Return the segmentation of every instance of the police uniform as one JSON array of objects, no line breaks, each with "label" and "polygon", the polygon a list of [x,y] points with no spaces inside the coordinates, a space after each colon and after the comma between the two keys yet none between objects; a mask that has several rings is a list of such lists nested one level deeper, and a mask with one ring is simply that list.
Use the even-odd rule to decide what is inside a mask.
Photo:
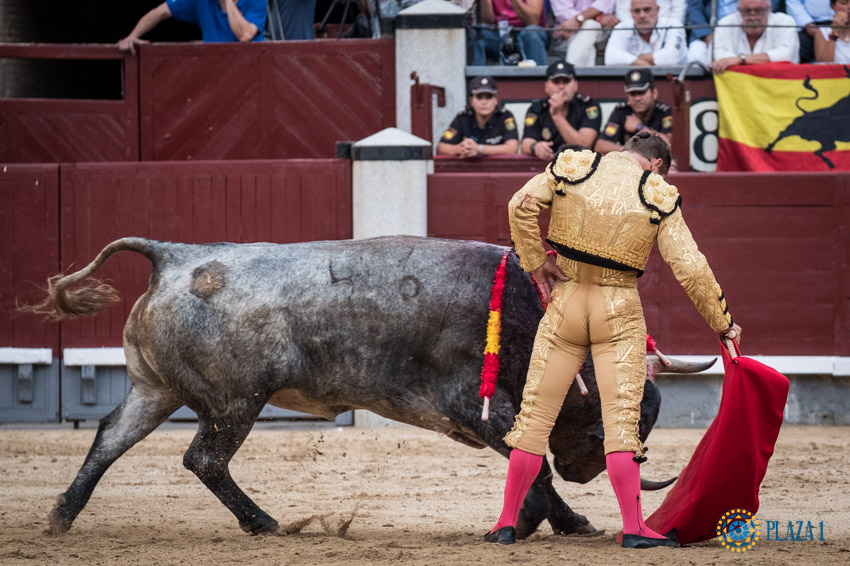
[{"label": "police uniform", "polygon": [[602,409],[605,453],[634,452],[636,461],[644,460],[644,448],[637,433],[646,372],[646,329],[636,283],[656,242],[662,256],[699,311],[715,332],[727,331],[733,324],[724,296],[703,254],[699,251],[682,216],[678,191],[660,176],[644,170],[634,158],[620,151],[602,155],[586,150],[579,152],[566,150],[515,194],[509,205],[510,231],[524,270],[533,271],[547,260],[541,241],[537,217],[542,210],[552,207],[547,241],[558,250],[557,264],[570,280],[557,281],[535,339],[520,411],[511,430],[504,439],[507,445],[532,454],[545,455],[548,438],[573,379],[590,349],[593,356]]},{"label": "police uniform", "polygon": [[[623,145],[632,134],[625,130],[626,117],[634,114],[634,110],[626,102],[622,102],[614,108],[605,127],[600,133],[599,139],[617,143]],[[672,115],[671,108],[666,104],[656,101],[648,119],[643,125],[661,134],[670,134],[672,130]]]},{"label": "police uniform", "polygon": [[[524,132],[523,139],[529,138],[538,141],[553,142],[552,150],[557,153],[558,149],[566,143],[555,124],[550,112],[548,99],[539,99],[534,101],[527,112],[524,124]],[[576,93],[568,106],[566,119],[568,123],[577,130],[584,128],[591,128],[598,132],[601,124],[601,115],[598,103],[587,95]]]},{"label": "police uniform", "polygon": [[500,145],[509,140],[518,140],[515,118],[511,112],[500,108],[495,111],[483,128],[479,127],[474,111],[471,108],[457,114],[439,142],[455,145],[460,144],[463,139],[469,138],[482,145]]}]

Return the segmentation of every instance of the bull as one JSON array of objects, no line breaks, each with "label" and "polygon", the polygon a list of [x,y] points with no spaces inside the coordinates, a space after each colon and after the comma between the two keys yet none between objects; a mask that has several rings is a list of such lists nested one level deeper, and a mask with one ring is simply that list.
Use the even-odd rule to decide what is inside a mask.
[{"label": "bull", "polygon": [[[279,524],[252,501],[230,477],[228,466],[265,404],[331,418],[351,409],[367,409],[390,419],[443,433],[450,438],[475,448],[489,447],[507,457],[510,451],[502,440],[518,411],[536,328],[543,312],[537,291],[514,254],[509,256],[502,312],[501,369],[488,420],[482,421],[479,388],[493,272],[508,248],[483,243],[408,237],[387,237],[368,240],[315,242],[298,244],[219,244],[193,245],[124,237],[106,246],[92,263],[75,273],[50,279],[47,299],[30,309],[54,319],[92,315],[118,297],[109,285],[98,283],[69,288],[93,275],[112,254],[128,249],[146,256],[153,266],[148,290],[136,301],[123,332],[130,389],[117,408],[101,420],[91,450],[69,488],[60,496],[50,514],[48,534],[67,533],[108,467],[184,404],[198,414],[198,430],[182,461],[236,517],[242,529],[253,534],[274,532]],[[582,395],[573,384],[550,438],[555,470],[567,481],[586,483],[605,469],[600,403],[590,358],[580,372],[590,394]],[[550,466],[546,460],[524,503],[516,532],[520,538],[530,536],[546,518],[556,533],[593,533],[597,529],[583,516],[573,511],[554,490]],[[653,382],[647,381],[641,408],[640,437],[645,440],[657,418],[661,397]]]}]

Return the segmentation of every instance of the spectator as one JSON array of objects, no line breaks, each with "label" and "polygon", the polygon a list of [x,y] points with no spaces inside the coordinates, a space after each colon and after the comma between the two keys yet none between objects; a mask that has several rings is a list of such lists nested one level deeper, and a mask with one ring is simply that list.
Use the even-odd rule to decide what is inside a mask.
[{"label": "spectator", "polygon": [[547,61],[547,52],[550,42],[549,33],[541,27],[545,25],[544,0],[480,0],[481,23],[499,28],[473,28],[469,30],[469,37],[472,53],[472,65],[479,66],[487,64],[487,56],[497,58],[504,64],[501,54],[506,39],[515,37],[507,28],[515,28],[518,51],[523,55],[522,60],[532,60],[538,65],[545,65]]},{"label": "spectator", "polygon": [[739,0],[737,12],[729,15],[719,21],[715,34],[714,60],[711,64],[711,69],[716,73],[721,73],[733,65],[741,64],[750,65],[776,61],[790,61],[795,63],[799,62],[799,42],[793,18],[784,13],[771,13],[771,4],[769,0]]},{"label": "spectator", "polygon": [[[686,22],[687,0],[658,0],[659,12],[660,16],[676,21],[681,26]],[[621,21],[632,20],[631,9],[631,0],[616,0],[615,16]],[[725,0],[718,0],[719,4]]]},{"label": "spectator", "polygon": [[269,4],[271,9],[274,26],[271,21],[269,25],[272,34],[272,38],[280,40],[315,40],[315,14],[316,0],[271,0]]},{"label": "spectator", "polygon": [[490,76],[478,76],[471,81],[469,103],[467,109],[457,115],[443,135],[437,146],[437,155],[453,155],[463,158],[467,158],[486,155],[507,154],[516,154],[519,143],[515,119],[512,113],[499,107],[499,102],[496,81]]},{"label": "spectator", "polygon": [[627,94],[627,101],[619,104],[612,112],[595,145],[595,151],[603,154],[623,150],[626,140],[639,131],[646,131],[657,134],[670,145],[672,141],[672,115],[670,106],[657,101],[658,95],[651,70],[647,68],[629,70],[625,76],[625,90]]},{"label": "spectator", "polygon": [[559,61],[548,66],[546,74],[547,78],[544,88],[548,98],[535,100],[527,112],[522,143],[522,154],[535,156],[539,159],[549,161],[567,144],[573,144],[588,148],[592,147],[598,135],[601,119],[598,103],[586,95],[577,93],[578,83],[575,77],[574,67],[566,61]]},{"label": "spectator", "polygon": [[623,21],[615,27],[611,34],[605,52],[605,64],[627,66],[682,65],[686,63],[687,51],[685,39],[685,32],[681,24],[670,18],[659,16],[659,7],[655,0],[631,0],[631,11],[632,19]]},{"label": "spectator", "polygon": [[[688,0],[686,21],[688,26],[691,26],[689,40],[687,62],[699,62],[707,66],[710,62],[710,47],[713,35],[710,26],[711,20],[712,0]],[[718,0],[716,18],[719,20],[736,11],[737,0]]]},{"label": "spectator", "polygon": [[153,29],[161,22],[172,17],[178,20],[196,24],[201,27],[203,42],[232,42],[263,41],[267,10],[267,0],[168,0],[148,12],[141,18],[128,36],[120,40],[118,44],[119,50],[135,53],[135,47],[148,42],[139,38]]},{"label": "spectator", "polygon": [[831,0],[830,5],[834,12],[834,17],[831,27],[821,27],[813,39],[817,62],[829,62],[843,64],[850,64],[850,0]]},{"label": "spectator", "polygon": [[814,36],[819,33],[819,26],[830,24],[835,16],[830,0],[786,0],[786,7],[785,12],[793,18],[797,25],[802,28],[799,33],[800,50],[799,55],[800,63],[812,63],[815,59]]},{"label": "spectator", "polygon": [[614,0],[551,0],[550,4],[555,18],[556,28],[554,32],[550,52],[560,59],[566,58],[566,61],[577,67],[587,67],[596,65],[596,43],[606,37],[605,31],[614,27],[619,21],[613,14]]}]

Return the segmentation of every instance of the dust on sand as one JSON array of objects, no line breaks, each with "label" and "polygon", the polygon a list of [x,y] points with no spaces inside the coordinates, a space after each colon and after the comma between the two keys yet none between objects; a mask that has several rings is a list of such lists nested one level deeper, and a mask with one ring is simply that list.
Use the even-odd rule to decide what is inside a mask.
[{"label": "dust on sand", "polygon": [[[254,430],[231,463],[232,477],[262,508],[278,520],[282,528],[274,535],[253,537],[241,532],[234,517],[181,463],[194,431],[188,428],[158,430],[117,461],[106,474],[70,531],[62,537],[46,537],[47,516],[57,496],[71,483],[94,437],[95,430],[0,430],[0,563],[5,564],[256,564],[376,564],[398,562],[421,565],[529,563],[622,564],[630,562],[659,564],[726,564],[789,565],[850,563],[850,428],[784,427],[782,432],[761,491],[761,507],[756,515],[762,520],[823,522],[825,542],[761,541],[745,555],[732,554],[714,540],[682,549],[627,550],[617,547],[614,539],[621,526],[617,504],[605,473],[584,485],[555,481],[559,493],[578,512],[584,514],[602,533],[594,536],[555,536],[545,521],[536,534],[510,547],[483,543],[482,536],[498,517],[507,461],[491,450],[472,450],[435,433],[410,428],[374,430],[328,428],[320,430]],[[650,437],[651,459],[641,468],[645,477],[658,480],[677,474],[687,461],[704,431],[655,429]],[[644,494],[645,515],[659,507],[664,491]]]}]

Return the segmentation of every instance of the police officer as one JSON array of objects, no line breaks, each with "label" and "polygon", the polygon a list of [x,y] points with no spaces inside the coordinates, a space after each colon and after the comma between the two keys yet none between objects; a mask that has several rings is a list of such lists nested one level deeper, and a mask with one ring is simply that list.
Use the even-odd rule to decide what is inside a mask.
[{"label": "police officer", "polygon": [[604,154],[614,151],[621,151],[627,139],[639,131],[655,132],[670,145],[672,140],[672,119],[671,108],[667,105],[657,101],[658,94],[651,70],[646,68],[628,70],[625,76],[625,90],[627,94],[627,101],[619,104],[612,112],[605,127],[601,132],[595,146],[595,151]]},{"label": "police officer", "polygon": [[437,155],[452,155],[465,158],[487,155],[506,154],[516,154],[519,143],[515,119],[512,113],[499,107],[496,81],[490,76],[477,76],[471,82],[469,104],[467,109],[457,115],[443,135],[437,146]]},{"label": "police officer", "polygon": [[576,92],[578,86],[573,65],[565,61],[557,61],[548,67],[546,75],[547,79],[544,88],[548,98],[535,100],[526,114],[521,153],[549,161],[566,145],[592,148],[602,123],[598,103],[589,97]]}]

